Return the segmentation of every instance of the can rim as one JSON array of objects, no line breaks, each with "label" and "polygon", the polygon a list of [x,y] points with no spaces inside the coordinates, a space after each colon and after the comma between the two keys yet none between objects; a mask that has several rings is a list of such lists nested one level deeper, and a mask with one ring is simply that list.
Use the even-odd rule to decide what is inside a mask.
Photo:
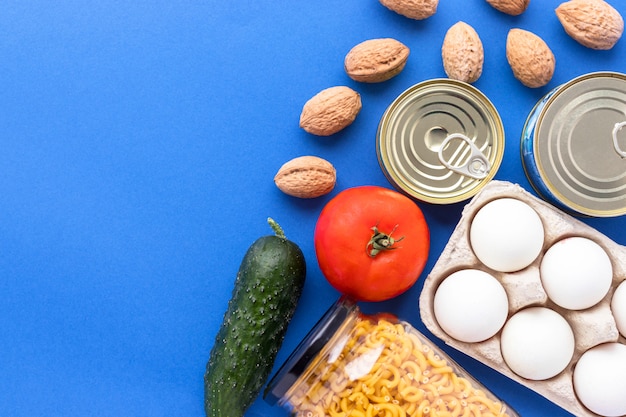
[{"label": "can rim", "polygon": [[[596,210],[582,205],[571,200],[558,190],[552,182],[548,180],[547,171],[544,165],[539,158],[538,152],[533,152],[533,158],[537,172],[546,189],[557,202],[561,206],[567,211],[580,215],[590,217],[614,217],[626,214],[626,204],[624,207],[615,209],[604,209]],[[540,107],[533,109],[538,111],[535,124],[532,129],[532,140],[533,148],[537,149],[539,139],[539,135],[546,113],[552,104],[563,94],[573,86],[583,81],[599,78],[613,78],[622,80],[626,82],[626,74],[615,71],[596,71],[577,76],[553,89],[547,96]]]},{"label": "can rim", "polygon": [[[505,144],[505,133],[502,120],[494,104],[484,93],[474,86],[468,83],[448,78],[435,78],[420,82],[406,89],[396,97],[384,112],[379,123],[376,136],[377,143],[376,150],[379,164],[388,181],[397,189],[415,199],[429,203],[438,204],[451,204],[467,200],[476,194],[491,180],[495,177],[503,159]],[[389,126],[391,114],[414,93],[439,86],[453,87],[455,91],[462,91],[475,103],[480,103],[490,117],[491,132],[494,140],[499,146],[491,145],[495,152],[490,160],[491,168],[486,176],[479,180],[473,180],[470,186],[463,187],[460,193],[447,197],[437,196],[433,194],[429,194],[409,185],[397,171],[387,166],[389,159],[389,153],[384,149],[382,137],[383,133]]]}]

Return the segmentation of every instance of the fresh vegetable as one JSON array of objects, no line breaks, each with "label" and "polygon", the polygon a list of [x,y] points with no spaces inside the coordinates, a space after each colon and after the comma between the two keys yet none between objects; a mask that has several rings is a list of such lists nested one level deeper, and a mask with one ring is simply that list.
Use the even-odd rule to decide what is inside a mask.
[{"label": "fresh vegetable", "polygon": [[304,255],[297,245],[286,238],[282,230],[272,219],[267,219],[277,235],[262,237],[255,241],[246,252],[237,275],[231,299],[211,351],[204,378],[205,398],[205,410],[207,417],[241,417],[257,397],[270,372],[300,297],[305,282],[306,268]]},{"label": "fresh vegetable", "polygon": [[317,258],[321,271],[332,286],[342,293],[362,301],[382,301],[397,296],[409,289],[417,280],[427,261],[430,244],[429,230],[422,212],[414,202],[404,195],[390,189],[374,186],[361,186],[344,190],[327,203],[320,215],[315,228],[314,241]]}]

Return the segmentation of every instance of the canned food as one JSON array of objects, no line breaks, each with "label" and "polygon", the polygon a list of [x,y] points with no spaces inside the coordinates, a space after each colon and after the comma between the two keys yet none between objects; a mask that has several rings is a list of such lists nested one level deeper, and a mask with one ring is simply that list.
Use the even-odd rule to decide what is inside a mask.
[{"label": "canned food", "polygon": [[497,110],[485,95],[470,84],[450,79],[434,79],[417,84],[405,91],[395,99],[382,116],[377,133],[377,154],[380,165],[386,177],[394,187],[416,199],[430,203],[447,204],[465,200],[473,196],[494,177],[501,163],[504,151],[504,129]]},{"label": "canned food", "polygon": [[389,314],[364,315],[354,302],[344,297],[338,300],[322,318],[269,383],[265,393],[266,400],[272,404],[278,403],[298,417],[397,416],[458,415],[514,417],[519,416],[409,324]]},{"label": "canned food", "polygon": [[545,200],[570,214],[594,217],[610,217],[626,214],[626,127],[626,75],[612,72],[597,72],[580,76],[552,90],[536,104],[529,115],[523,130],[521,142],[522,163],[527,176],[535,191]]}]

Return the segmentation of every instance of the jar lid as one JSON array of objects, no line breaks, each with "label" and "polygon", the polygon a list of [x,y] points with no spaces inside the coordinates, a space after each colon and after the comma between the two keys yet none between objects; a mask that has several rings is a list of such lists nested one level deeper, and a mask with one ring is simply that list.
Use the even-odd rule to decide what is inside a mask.
[{"label": "jar lid", "polygon": [[263,396],[266,401],[272,405],[276,404],[288,391],[307,368],[311,362],[335,334],[349,316],[357,309],[356,302],[351,299],[344,296],[335,302],[327,311],[311,330],[268,383]]}]

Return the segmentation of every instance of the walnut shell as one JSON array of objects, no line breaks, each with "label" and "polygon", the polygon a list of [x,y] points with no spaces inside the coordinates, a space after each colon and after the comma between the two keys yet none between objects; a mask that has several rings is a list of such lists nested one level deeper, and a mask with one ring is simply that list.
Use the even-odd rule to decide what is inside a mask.
[{"label": "walnut shell", "polygon": [[499,11],[511,15],[516,16],[522,14],[527,8],[531,0],[486,0],[490,5]]},{"label": "walnut shell", "polygon": [[612,48],[621,37],[624,29],[624,21],[619,12],[606,2],[602,0],[571,0],[560,4],[556,9],[555,12],[565,31],[569,36],[584,46],[592,49],[601,50],[607,50]]},{"label": "walnut shell", "polygon": [[449,28],[444,38],[442,49],[442,57],[444,69],[449,78],[470,83],[475,82],[481,76],[484,62],[484,53],[483,46],[478,34],[471,26],[464,22],[460,21]]},{"label": "walnut shell", "polygon": [[379,0],[382,5],[395,12],[406,17],[417,20],[423,20],[435,14],[437,10],[438,0]]},{"label": "walnut shell", "polygon": [[402,43],[392,38],[369,39],[353,47],[346,56],[344,62],[344,68],[349,77],[356,81],[368,83],[374,83],[386,81],[400,73],[404,68],[410,52],[409,48]]},{"label": "walnut shell", "polygon": [[332,191],[336,183],[336,171],[331,163],[319,157],[313,156],[303,156],[292,159],[281,166],[274,178],[274,182],[279,189],[286,194],[300,198],[315,198],[327,194]]},{"label": "walnut shell", "polygon": [[303,107],[300,117],[300,127],[312,134],[320,136],[329,136],[340,131],[352,123],[356,118],[362,107],[360,96],[357,92],[346,86],[335,86],[323,90],[307,101]]},{"label": "walnut shell", "polygon": [[537,35],[528,31],[514,28],[509,31],[506,44],[506,55],[510,66],[516,79],[526,86],[532,88],[536,88],[546,85],[552,78],[555,68],[555,59],[551,50],[545,42]]}]

